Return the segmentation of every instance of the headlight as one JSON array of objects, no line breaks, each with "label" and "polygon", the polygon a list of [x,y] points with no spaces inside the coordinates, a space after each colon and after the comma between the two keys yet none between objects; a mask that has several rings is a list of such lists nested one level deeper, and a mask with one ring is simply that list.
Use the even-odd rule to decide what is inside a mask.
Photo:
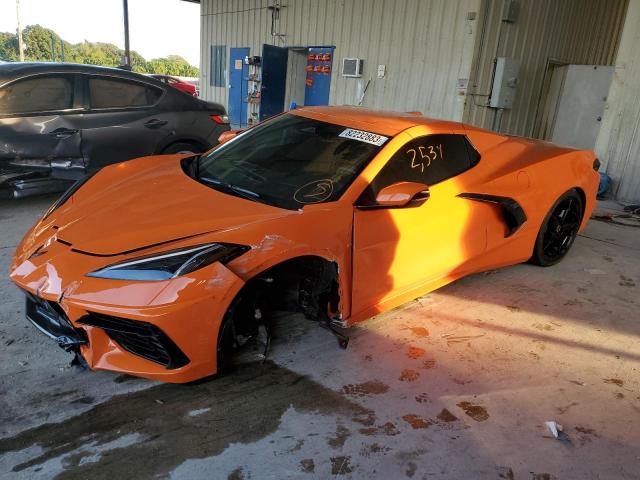
[{"label": "headlight", "polygon": [[226,263],[246,252],[250,247],[233,244],[212,243],[169,251],[159,254],[150,255],[110,265],[87,274],[87,276],[110,279],[148,281],[159,281],[174,278],[191,272],[216,262]]}]

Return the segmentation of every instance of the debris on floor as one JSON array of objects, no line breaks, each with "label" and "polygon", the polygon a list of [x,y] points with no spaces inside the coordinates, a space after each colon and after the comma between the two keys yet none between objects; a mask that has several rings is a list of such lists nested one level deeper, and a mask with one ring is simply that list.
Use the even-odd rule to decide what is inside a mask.
[{"label": "debris on floor", "polygon": [[556,439],[559,437],[559,433],[563,431],[563,426],[554,421],[546,421],[545,424],[551,433]]}]

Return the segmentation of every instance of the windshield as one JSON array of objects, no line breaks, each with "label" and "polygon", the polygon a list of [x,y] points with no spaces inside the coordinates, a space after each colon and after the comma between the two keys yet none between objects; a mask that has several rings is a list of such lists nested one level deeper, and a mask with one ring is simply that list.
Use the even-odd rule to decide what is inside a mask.
[{"label": "windshield", "polygon": [[247,131],[198,160],[197,179],[207,185],[230,194],[284,208],[299,209],[306,204],[336,201],[386,142],[387,137],[286,113],[267,121]]}]

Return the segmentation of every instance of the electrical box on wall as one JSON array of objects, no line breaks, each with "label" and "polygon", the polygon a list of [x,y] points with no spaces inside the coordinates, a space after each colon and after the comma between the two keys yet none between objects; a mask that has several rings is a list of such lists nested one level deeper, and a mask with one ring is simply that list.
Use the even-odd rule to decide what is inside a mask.
[{"label": "electrical box on wall", "polygon": [[342,75],[346,77],[361,77],[363,72],[363,66],[364,60],[356,58],[344,58],[343,61]]},{"label": "electrical box on wall", "polygon": [[495,62],[495,66],[491,94],[489,101],[489,106],[493,108],[504,109],[509,109],[513,106],[518,78],[518,63],[513,59],[505,57],[498,57]]}]

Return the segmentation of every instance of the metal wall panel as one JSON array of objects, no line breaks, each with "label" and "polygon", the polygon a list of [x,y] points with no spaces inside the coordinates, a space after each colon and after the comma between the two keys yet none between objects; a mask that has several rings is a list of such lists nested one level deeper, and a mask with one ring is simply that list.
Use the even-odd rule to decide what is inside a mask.
[{"label": "metal wall panel", "polygon": [[483,0],[478,28],[479,33],[464,119],[469,122],[486,128],[491,128],[496,110],[485,107],[491,85],[494,57],[512,57],[520,63],[519,76],[514,106],[511,110],[505,110],[502,118],[500,132],[535,137],[543,106],[543,87],[550,77],[548,70],[549,63],[613,65],[615,58],[628,0],[517,0],[519,12],[514,23],[502,22],[503,6],[506,0]]},{"label": "metal wall panel", "polygon": [[624,203],[640,204],[640,46],[638,42],[640,35],[640,0],[631,0],[626,18],[618,55],[615,65],[614,77],[607,101],[607,106],[595,150],[603,164],[602,169],[611,176],[614,182],[614,193],[617,199]]},{"label": "metal wall panel", "polygon": [[[283,36],[271,36],[271,11],[267,9],[276,0],[201,0],[201,94],[204,99],[227,104],[227,88],[211,87],[207,75],[210,70],[209,46],[250,47],[252,55],[261,55],[262,43],[284,46],[335,46],[329,104],[336,105],[357,105],[367,81],[371,79],[362,104],[367,107],[401,111],[421,111],[427,115],[448,119],[462,120],[465,97],[456,91],[457,79],[469,79],[478,20],[467,20],[468,12],[479,12],[480,0],[286,0],[275,29]],[[341,75],[343,57],[364,58],[364,73],[362,78],[348,78]],[[386,65],[386,77],[377,79],[378,64]]]}]

